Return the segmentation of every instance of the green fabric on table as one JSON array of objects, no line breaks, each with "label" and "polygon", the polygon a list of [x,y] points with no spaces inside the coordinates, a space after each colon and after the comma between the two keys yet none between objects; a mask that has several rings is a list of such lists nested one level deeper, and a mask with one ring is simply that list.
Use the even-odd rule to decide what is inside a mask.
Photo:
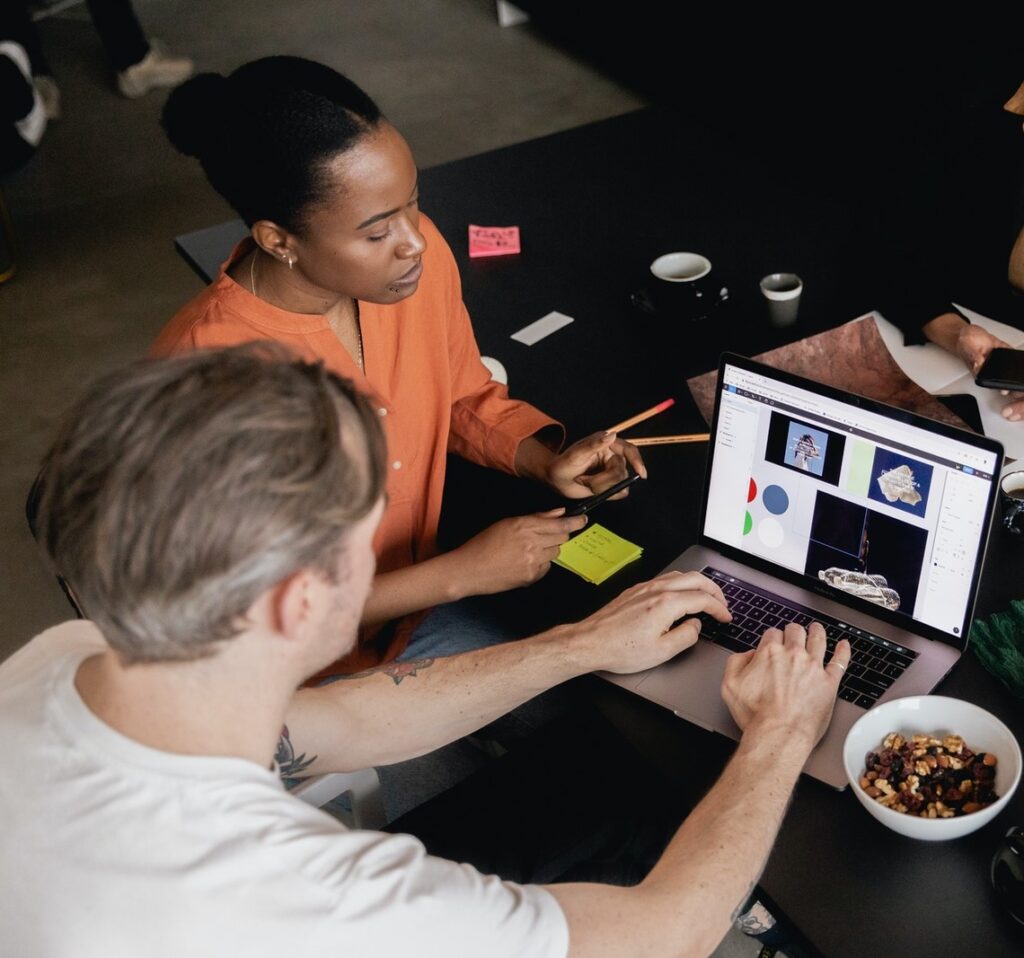
[{"label": "green fabric on table", "polygon": [[1014,695],[1024,698],[1024,600],[1014,600],[1007,611],[994,614],[985,619],[974,620],[970,634],[971,646],[984,667],[1006,685]]}]

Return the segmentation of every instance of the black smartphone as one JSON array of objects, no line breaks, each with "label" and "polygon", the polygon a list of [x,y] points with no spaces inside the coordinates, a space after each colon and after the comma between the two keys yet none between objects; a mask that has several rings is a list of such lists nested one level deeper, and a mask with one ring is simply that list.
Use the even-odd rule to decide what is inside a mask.
[{"label": "black smartphone", "polygon": [[628,462],[627,464],[628,476],[602,492],[587,498],[573,501],[565,507],[565,516],[577,516],[587,514],[595,507],[639,479],[639,475]]},{"label": "black smartphone", "polygon": [[989,354],[976,376],[975,381],[978,386],[1016,391],[1024,391],[1024,350],[1005,348],[994,348]]}]

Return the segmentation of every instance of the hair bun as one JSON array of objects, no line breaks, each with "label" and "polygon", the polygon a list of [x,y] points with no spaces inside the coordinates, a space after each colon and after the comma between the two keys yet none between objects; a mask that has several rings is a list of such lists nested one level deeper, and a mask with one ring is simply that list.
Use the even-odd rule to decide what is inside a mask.
[{"label": "hair bun", "polygon": [[162,114],[162,125],[173,146],[181,153],[202,159],[217,132],[224,124],[228,82],[226,77],[213,73],[201,73],[188,80],[173,90],[166,101]]}]

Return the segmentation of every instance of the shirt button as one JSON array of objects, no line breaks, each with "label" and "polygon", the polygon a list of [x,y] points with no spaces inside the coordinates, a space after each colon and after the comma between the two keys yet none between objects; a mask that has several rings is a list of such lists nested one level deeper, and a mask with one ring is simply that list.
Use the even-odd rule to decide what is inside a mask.
[{"label": "shirt button", "polygon": [[388,414],[388,410],[384,407],[380,407],[377,411],[379,416],[383,417]]},{"label": "shirt button", "polygon": [[392,469],[397,470],[401,469],[402,465],[401,461],[395,460],[392,464]]}]

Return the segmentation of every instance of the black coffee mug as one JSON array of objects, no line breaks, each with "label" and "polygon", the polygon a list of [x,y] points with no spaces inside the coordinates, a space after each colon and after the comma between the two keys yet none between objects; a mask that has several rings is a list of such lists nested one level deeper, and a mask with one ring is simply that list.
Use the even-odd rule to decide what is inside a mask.
[{"label": "black coffee mug", "polygon": [[998,899],[1004,910],[1020,924],[1024,926],[1024,827],[1014,826],[1008,830],[1004,839],[993,857],[990,874],[993,888]]},{"label": "black coffee mug", "polygon": [[705,317],[728,297],[728,291],[723,288],[719,289],[710,277],[711,263],[707,258],[699,254],[686,252],[672,252],[659,257],[649,266],[653,279],[643,288],[633,293],[631,299],[636,307],[646,312],[665,318],[695,319]]}]

